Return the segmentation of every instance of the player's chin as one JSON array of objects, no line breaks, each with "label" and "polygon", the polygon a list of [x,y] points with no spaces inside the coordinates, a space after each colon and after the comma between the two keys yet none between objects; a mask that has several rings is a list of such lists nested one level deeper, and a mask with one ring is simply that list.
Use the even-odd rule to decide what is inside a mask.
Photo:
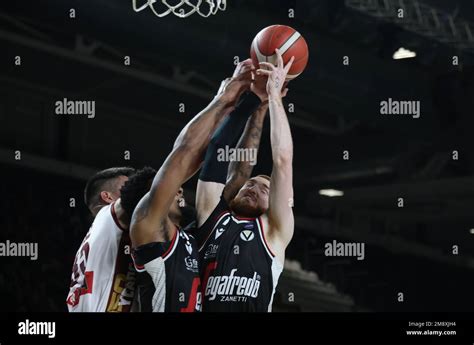
[{"label": "player's chin", "polygon": [[240,198],[242,199],[235,200],[235,199],[231,202],[230,206],[233,211],[239,216],[243,217],[254,218],[261,216],[264,212],[263,211],[259,206],[258,204],[248,198]]}]

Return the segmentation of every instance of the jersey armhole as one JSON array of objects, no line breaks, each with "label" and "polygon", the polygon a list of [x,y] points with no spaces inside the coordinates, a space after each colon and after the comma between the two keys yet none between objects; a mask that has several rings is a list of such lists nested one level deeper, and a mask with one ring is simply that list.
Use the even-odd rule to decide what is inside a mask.
[{"label": "jersey armhole", "polygon": [[114,221],[114,222],[119,229],[124,232],[125,232],[129,231],[121,225],[117,216],[115,209],[115,202],[113,202],[110,208],[112,217]]},{"label": "jersey armhole", "polygon": [[260,237],[265,248],[267,252],[267,254],[272,258],[270,259],[275,259],[276,257],[274,253],[271,249],[266,239],[264,229],[263,222],[260,215],[260,217],[257,218],[257,222],[256,222],[259,229]]},{"label": "jersey armhole", "polygon": [[179,232],[180,230],[176,228],[175,231],[175,233],[172,241],[169,247],[165,253],[160,257],[165,261],[173,254],[177,246],[179,239]]},{"label": "jersey armhole", "polygon": [[[173,254],[177,246],[179,239],[179,232],[180,230],[176,228],[175,233],[171,241],[169,241],[170,245],[165,250],[161,246],[165,243],[169,243],[167,242],[154,242],[143,245],[138,247],[132,251],[131,255],[134,266],[138,272],[145,272],[145,265],[159,258],[163,259],[165,261]],[[140,257],[140,261],[145,262],[142,264],[137,263],[137,251],[141,251]],[[156,253],[158,250],[158,256]],[[146,259],[143,258],[145,255]]]},{"label": "jersey armhole", "polygon": [[217,226],[222,219],[226,216],[230,214],[230,212],[226,211],[224,211],[218,216],[216,221],[215,222],[214,226],[213,226],[211,231],[209,231],[207,236],[203,242],[202,243],[198,242],[198,248],[199,248],[198,252],[200,252],[205,246],[209,239],[212,235],[217,227]]},{"label": "jersey armhole", "polygon": [[202,226],[196,229],[194,233],[198,246],[200,251],[212,234],[215,228],[218,221],[224,214],[229,213],[229,207],[222,194],[221,198],[218,204],[215,208],[210,215],[202,225]]}]

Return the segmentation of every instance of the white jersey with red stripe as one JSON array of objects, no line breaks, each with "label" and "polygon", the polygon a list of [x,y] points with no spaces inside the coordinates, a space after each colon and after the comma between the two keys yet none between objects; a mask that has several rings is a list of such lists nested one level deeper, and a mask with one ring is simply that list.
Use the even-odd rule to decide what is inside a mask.
[{"label": "white jersey with red stripe", "polygon": [[85,237],[76,255],[72,271],[70,290],[66,300],[69,312],[126,312],[130,311],[134,297],[136,272],[130,254],[130,240],[128,231],[120,226],[115,213],[114,203],[102,208],[97,215],[89,231]]}]

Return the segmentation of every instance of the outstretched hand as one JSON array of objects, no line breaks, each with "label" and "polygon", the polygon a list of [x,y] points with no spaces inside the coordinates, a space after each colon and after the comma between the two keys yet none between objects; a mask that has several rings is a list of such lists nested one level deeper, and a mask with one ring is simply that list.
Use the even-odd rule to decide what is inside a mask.
[{"label": "outstretched hand", "polygon": [[[256,74],[252,83],[250,87],[250,90],[256,95],[257,95],[262,103],[268,101],[268,94],[266,88],[268,81],[268,77],[264,75],[260,74]],[[281,92],[281,96],[282,98],[286,97],[287,94],[289,89],[287,88],[288,82],[284,82],[283,88]]]},{"label": "outstretched hand", "polygon": [[257,76],[268,76],[268,80],[266,86],[266,91],[269,97],[285,97],[282,95],[286,95],[287,89],[285,88],[286,78],[295,58],[293,56],[285,67],[282,56],[279,50],[276,48],[277,60],[277,66],[267,62],[261,62],[260,65],[261,67],[265,67],[265,69],[261,68],[257,70]]},{"label": "outstretched hand", "polygon": [[225,102],[231,106],[236,104],[242,93],[250,89],[250,87],[252,80],[252,73],[255,69],[251,59],[246,60],[241,62],[237,65],[232,77],[226,79],[222,82],[217,95]]}]

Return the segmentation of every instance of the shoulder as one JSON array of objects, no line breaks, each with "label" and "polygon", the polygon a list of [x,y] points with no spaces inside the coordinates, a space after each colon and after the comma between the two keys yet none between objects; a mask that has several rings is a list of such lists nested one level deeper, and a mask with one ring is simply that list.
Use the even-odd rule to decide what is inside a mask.
[{"label": "shoulder", "polygon": [[294,220],[293,218],[289,221],[283,225],[277,226],[272,223],[269,218],[267,214],[263,214],[263,215],[259,217],[261,223],[262,229],[267,240],[269,245],[273,248],[275,248],[277,253],[283,249],[283,252],[291,241],[294,231]]},{"label": "shoulder", "polygon": [[91,226],[90,231],[91,235],[98,235],[109,232],[111,233],[116,232],[120,232],[125,230],[120,225],[114,211],[113,204],[108,204],[110,205],[105,206],[99,211],[94,220]]}]

